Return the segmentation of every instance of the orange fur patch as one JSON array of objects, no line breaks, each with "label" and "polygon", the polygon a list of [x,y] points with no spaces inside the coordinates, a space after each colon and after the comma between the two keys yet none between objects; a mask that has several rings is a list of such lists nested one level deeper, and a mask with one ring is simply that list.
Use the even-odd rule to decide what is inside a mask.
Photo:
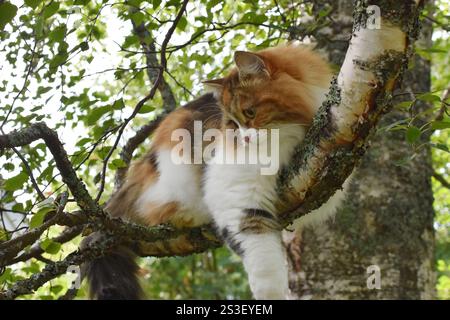
[{"label": "orange fur patch", "polygon": [[[280,46],[261,51],[256,53],[264,62],[266,68],[265,72],[269,72],[270,78],[253,76],[257,79],[253,81],[247,77],[244,81],[240,81],[237,69],[233,69],[228,76],[223,79],[223,89],[221,100],[226,113],[230,113],[244,125],[248,127],[260,128],[273,123],[296,123],[306,125],[311,123],[317,107],[314,95],[311,91],[311,87],[327,88],[331,79],[331,71],[327,63],[316,53],[304,47],[292,46]],[[255,108],[256,116],[252,119],[247,119],[244,115],[244,109]]]},{"label": "orange fur patch", "polygon": [[169,222],[172,217],[178,210],[178,204],[175,202],[170,202],[163,204],[149,203],[145,212],[142,216],[145,224],[150,225],[156,225]]},{"label": "orange fur patch", "polygon": [[153,163],[146,158],[144,158],[132,164],[127,174],[125,182],[122,186],[113,196],[107,204],[105,209],[112,217],[123,217],[129,219],[135,220],[139,217],[135,210],[135,203],[140,195],[147,187],[155,182],[158,176],[158,172]]},{"label": "orange fur patch", "polygon": [[158,150],[162,148],[170,148],[177,143],[171,141],[171,137],[174,130],[182,128],[186,128],[188,124],[192,119],[192,115],[190,111],[183,108],[179,108],[166,117],[158,127],[154,134],[153,139],[153,145],[157,147]]},{"label": "orange fur patch", "polygon": [[[161,123],[154,134],[151,151],[147,156],[133,164],[128,173],[125,183],[109,202],[106,209],[111,215],[124,217],[150,225],[170,222],[178,226],[188,226],[193,223],[192,219],[184,218],[180,203],[172,202],[160,204],[155,203],[149,204],[146,212],[142,215],[136,214],[135,203],[144,190],[157,181],[159,175],[156,162],[156,155],[159,150],[171,148],[180,141],[171,141],[171,137],[174,130],[182,128],[189,130],[193,138],[194,121],[199,120],[203,122],[203,131],[209,128],[236,128],[235,124],[229,121],[231,116],[248,127],[258,128],[283,123],[310,125],[317,108],[314,94],[312,87],[326,88],[331,78],[331,72],[327,63],[315,53],[305,48],[290,45],[267,49],[256,53],[263,60],[265,67],[264,76],[253,80],[251,75],[246,75],[244,81],[240,82],[238,70],[234,69],[222,80],[216,80],[216,86],[223,86],[219,104],[211,94],[205,95],[168,115]],[[256,114],[250,118],[244,116],[244,110],[249,108],[255,109]],[[199,167],[199,176],[201,171]]]}]

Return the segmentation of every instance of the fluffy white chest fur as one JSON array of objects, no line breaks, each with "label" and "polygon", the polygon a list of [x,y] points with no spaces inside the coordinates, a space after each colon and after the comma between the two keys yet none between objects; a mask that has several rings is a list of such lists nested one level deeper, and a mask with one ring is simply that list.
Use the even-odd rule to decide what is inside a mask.
[{"label": "fluffy white chest fur", "polygon": [[[243,226],[244,222],[267,224],[270,219],[277,221],[273,206],[276,196],[277,171],[272,174],[262,174],[261,170],[266,164],[259,163],[227,164],[223,162],[228,149],[219,145],[213,160],[203,169],[199,165],[176,164],[171,160],[171,150],[159,151],[157,158],[159,174],[158,181],[141,194],[137,203],[143,215],[149,204],[162,204],[176,201],[181,206],[175,214],[191,221],[196,225],[213,222],[225,242],[242,257],[252,291],[256,299],[284,299],[289,295],[286,255],[281,239],[281,230],[276,229],[253,233],[245,232]],[[277,156],[278,169],[289,162],[296,146],[304,139],[306,131],[303,126],[287,124],[279,127],[279,148]],[[338,191],[331,199],[320,208],[297,220],[294,224],[297,229],[307,224],[324,221],[333,214],[344,196],[344,191]],[[256,209],[269,213],[268,217],[249,217],[249,212]],[[323,97],[323,91],[316,91],[318,103]]]},{"label": "fluffy white chest fur", "polygon": [[[169,114],[155,131],[150,152],[131,167],[125,183],[108,204],[107,210],[114,216],[122,216],[149,225],[169,222],[182,227],[194,226],[212,222],[216,226],[217,234],[230,248],[242,258],[254,297],[258,299],[285,299],[289,294],[287,261],[281,236],[282,228],[273,204],[277,201],[277,182],[279,170],[290,162],[294,148],[304,140],[306,130],[324,99],[331,79],[331,71],[326,61],[306,47],[287,45],[260,51],[256,53],[240,51],[234,53],[235,66],[226,77],[205,81],[213,93],[204,95]],[[296,226],[322,221],[333,214],[344,194],[340,190],[323,206],[298,220]],[[220,140],[213,153],[202,153],[199,158],[196,149],[210,148],[207,132],[226,133],[229,128],[240,129],[235,133],[241,147]],[[185,141],[194,139],[194,145],[182,150],[181,154],[190,160],[187,150],[193,157],[194,164],[184,164],[174,160],[173,153],[177,149],[172,135],[179,130],[191,134]],[[203,122],[199,127],[203,131],[200,145],[195,144],[198,120]],[[270,128],[266,135],[254,128]],[[245,152],[242,158],[242,145]]]}]

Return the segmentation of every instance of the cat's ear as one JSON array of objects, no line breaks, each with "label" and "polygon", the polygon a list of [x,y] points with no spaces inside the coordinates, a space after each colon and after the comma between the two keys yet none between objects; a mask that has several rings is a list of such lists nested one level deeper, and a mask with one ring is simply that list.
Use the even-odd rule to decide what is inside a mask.
[{"label": "cat's ear", "polygon": [[213,93],[216,98],[218,98],[221,96],[224,86],[224,79],[222,78],[218,78],[220,79],[206,80],[201,82],[204,84],[204,85],[207,92],[209,92]]},{"label": "cat's ear", "polygon": [[245,79],[252,77],[256,77],[264,79],[269,77],[269,72],[266,65],[264,61],[261,57],[254,53],[243,51],[236,51],[234,55],[234,61],[238,69],[240,78]]}]

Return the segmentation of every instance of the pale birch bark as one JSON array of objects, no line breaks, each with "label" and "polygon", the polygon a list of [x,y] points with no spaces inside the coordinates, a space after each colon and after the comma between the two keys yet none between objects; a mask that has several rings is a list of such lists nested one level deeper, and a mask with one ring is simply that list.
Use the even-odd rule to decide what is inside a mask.
[{"label": "pale birch bark", "polygon": [[[281,175],[279,193],[280,197],[277,206],[286,222],[291,222],[293,217],[301,216],[320,206],[327,199],[342,185],[365,150],[367,139],[372,129],[379,119],[391,97],[396,82],[407,63],[411,44],[417,31],[418,1],[405,1],[400,4],[394,1],[367,1],[358,3],[354,12],[354,21],[352,38],[336,82],[332,84],[328,98],[317,115],[303,145],[299,147],[289,168]],[[380,29],[370,29],[365,25],[369,18],[366,12],[367,5],[377,5],[383,9],[380,19]]]},{"label": "pale birch bark", "polygon": [[[396,166],[395,162],[411,155],[413,149],[406,143],[403,132],[381,132],[373,135],[370,146],[354,176],[345,204],[338,212],[335,219],[313,229],[309,228],[303,231],[301,235],[293,238],[291,233],[286,241],[293,268],[290,274],[291,286],[297,298],[306,299],[429,299],[435,296],[433,209],[432,207],[433,197],[430,182],[432,172],[430,151],[427,147],[405,166]],[[400,92],[425,92],[430,90],[430,62],[416,56],[413,61],[414,68],[406,72]],[[325,42],[325,49],[336,63],[342,63],[343,57],[341,41]],[[366,283],[370,275],[366,271],[372,264],[380,269],[381,289],[369,288]],[[409,116],[406,112],[395,110],[382,118],[381,125],[384,126]],[[423,47],[430,46],[431,32],[430,26],[424,25],[420,42]],[[345,39],[345,35],[351,35],[351,30],[338,29],[328,35],[334,40]],[[352,15],[351,9],[339,12],[338,22],[346,22]],[[342,8],[349,8],[350,0],[341,0],[337,3]],[[424,110],[428,106],[421,104],[418,110]],[[430,137],[424,136],[424,143]]]}]

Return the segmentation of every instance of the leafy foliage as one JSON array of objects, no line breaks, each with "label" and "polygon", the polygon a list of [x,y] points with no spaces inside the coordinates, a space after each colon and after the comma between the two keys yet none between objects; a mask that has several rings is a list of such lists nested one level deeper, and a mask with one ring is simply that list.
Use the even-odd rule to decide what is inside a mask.
[{"label": "leafy foliage", "polygon": [[[2,60],[0,95],[0,134],[26,127],[41,120],[57,131],[69,154],[71,163],[92,194],[97,193],[103,166],[107,167],[105,189],[100,198],[101,203],[107,200],[112,191],[115,171],[126,166],[119,154],[122,146],[141,126],[156,118],[165,108],[161,94],[147,102],[127,126],[117,148],[115,143],[120,127],[142,97],[146,96],[151,86],[149,75],[157,69],[147,62],[149,52],[144,51],[144,46],[153,47],[157,60],[165,34],[181,5],[181,0],[130,0],[124,2],[71,0],[63,1],[26,0],[22,1],[0,1],[0,53]],[[198,0],[188,5],[187,12],[180,20],[167,50],[168,66],[164,76],[180,106],[200,93],[202,80],[218,77],[231,65],[231,52],[238,49],[258,50],[288,40],[318,38],[322,29],[333,23],[329,5],[314,11],[312,1],[232,1]],[[13,234],[24,229],[38,228],[55,209],[53,205],[37,205],[43,201],[37,196],[36,185],[49,200],[66,188],[44,143],[37,142],[16,150],[2,150],[0,154],[0,174],[3,180],[0,207],[1,216],[0,243],[11,238]],[[242,268],[236,257],[222,249],[184,258],[140,259],[146,291],[151,298],[249,298],[250,294]],[[449,114],[437,121],[432,117],[442,106],[450,103],[450,99],[442,100],[442,92],[450,82],[450,75],[448,71],[450,43],[448,32],[442,26],[448,25],[449,4],[442,0],[433,18],[436,22],[435,39],[431,48],[419,50],[421,54],[433,58],[433,89],[431,93],[419,93],[410,100],[402,102],[395,107],[411,110],[411,118],[390,126],[388,130],[403,130],[414,152],[421,152],[421,136],[433,131],[433,158],[436,170],[449,181]],[[54,226],[41,235],[39,246],[44,252],[36,258],[15,264],[0,271],[0,289],[8,288],[14,283],[40,271],[47,260],[57,261],[78,247],[80,236],[63,244],[53,239],[62,232],[62,227]],[[450,192],[433,180],[436,203],[437,254],[439,275],[439,294],[441,298],[450,298],[450,264],[449,235]],[[65,293],[68,287],[67,276],[46,283],[36,293],[23,298],[55,299]],[[414,106],[419,100],[436,106],[427,114],[413,114]],[[142,154],[149,145],[144,143],[135,151],[135,156]],[[137,35],[135,26],[143,26],[147,32]],[[70,201],[65,209],[70,211],[79,209]],[[84,286],[78,293],[79,298],[87,297]],[[30,245],[25,252],[33,250]]]}]

